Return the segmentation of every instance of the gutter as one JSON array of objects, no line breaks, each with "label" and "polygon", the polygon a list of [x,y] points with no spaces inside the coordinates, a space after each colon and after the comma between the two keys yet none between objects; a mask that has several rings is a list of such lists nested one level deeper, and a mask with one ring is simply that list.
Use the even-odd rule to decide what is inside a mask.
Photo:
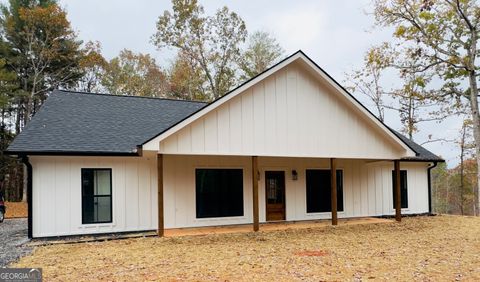
[{"label": "gutter", "polygon": [[33,226],[32,222],[33,222],[32,218],[33,214],[32,201],[33,196],[32,193],[32,185],[33,187],[32,179],[33,171],[31,163],[29,161],[28,156],[24,155],[21,156],[21,161],[23,162],[27,169],[27,193],[28,215],[28,237],[30,240],[33,236],[32,237]]},{"label": "gutter", "polygon": [[436,161],[434,161],[432,166],[428,167],[428,199],[429,213],[431,216],[432,212],[432,198],[431,175],[431,170],[437,166],[438,162]]}]

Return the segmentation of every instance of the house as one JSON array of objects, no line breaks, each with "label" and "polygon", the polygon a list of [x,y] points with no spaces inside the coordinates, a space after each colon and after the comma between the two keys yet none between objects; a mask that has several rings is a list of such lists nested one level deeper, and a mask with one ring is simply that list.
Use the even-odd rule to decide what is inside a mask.
[{"label": "house", "polygon": [[399,221],[401,214],[424,214],[430,212],[430,169],[443,160],[383,124],[332,78],[302,52],[299,51],[210,104],[177,100],[57,91],[51,95],[21,134],[11,144],[6,153],[20,157],[27,166],[29,183],[29,237],[41,237],[155,230],[162,236],[164,229],[242,224],[252,224],[254,230],[259,230],[259,223],[274,221],[294,221],[331,218],[333,225],[340,218],[395,215]]}]

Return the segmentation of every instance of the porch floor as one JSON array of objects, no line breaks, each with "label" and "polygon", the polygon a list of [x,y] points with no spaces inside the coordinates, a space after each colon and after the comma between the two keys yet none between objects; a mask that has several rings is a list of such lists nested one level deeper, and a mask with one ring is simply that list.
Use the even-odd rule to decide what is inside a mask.
[{"label": "porch floor", "polygon": [[[243,224],[241,225],[215,226],[209,227],[180,228],[170,229],[165,229],[164,237],[190,236],[214,234],[241,233],[253,232],[253,224]],[[317,228],[331,226],[331,219],[326,219],[324,220],[294,221],[289,221],[260,223],[260,231],[274,231],[285,230],[300,229]],[[394,219],[365,217],[359,218],[338,219],[338,226],[348,225],[371,224],[386,223],[390,223],[394,221]]]}]

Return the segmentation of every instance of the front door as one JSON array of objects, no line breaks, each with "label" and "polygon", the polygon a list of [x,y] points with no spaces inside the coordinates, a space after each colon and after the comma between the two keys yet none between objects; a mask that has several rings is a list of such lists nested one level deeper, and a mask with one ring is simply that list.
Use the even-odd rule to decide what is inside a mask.
[{"label": "front door", "polygon": [[277,221],[286,219],[285,214],[285,171],[265,171],[266,207],[266,221]]}]

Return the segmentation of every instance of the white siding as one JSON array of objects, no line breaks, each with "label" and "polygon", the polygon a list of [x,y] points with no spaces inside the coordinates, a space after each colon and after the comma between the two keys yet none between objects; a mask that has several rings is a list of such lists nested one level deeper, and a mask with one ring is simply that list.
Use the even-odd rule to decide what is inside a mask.
[{"label": "white siding", "polygon": [[[132,231],[153,230],[157,228],[157,174],[156,155],[142,157],[48,157],[32,156],[31,161],[33,168],[33,236],[37,237],[116,232]],[[112,168],[112,223],[98,224],[82,224],[81,191],[81,168]]]},{"label": "white siding", "polygon": [[341,97],[330,85],[315,78],[298,64],[291,64],[256,84],[189,125],[160,142],[160,153],[194,155],[220,155],[314,157],[331,157],[357,159],[394,159],[407,155],[405,149],[391,139],[374,123]]},{"label": "white siding", "polygon": [[[37,237],[132,231],[153,230],[157,228],[157,189],[156,156],[139,157],[30,157],[33,168],[33,236]],[[251,157],[203,156],[179,156],[165,155],[164,164],[164,194],[165,228],[174,228],[252,223],[252,213]],[[338,168],[343,170],[344,194],[344,211],[339,213],[339,218],[350,217],[393,215],[392,187],[391,172],[394,165],[390,162],[375,162],[359,160],[338,160]],[[242,168],[244,172],[244,216],[231,218],[197,219],[195,209],[195,168]],[[317,168],[329,169],[328,159],[259,157],[259,168],[261,177],[259,184],[260,221],[265,222],[265,200],[264,171],[269,170],[284,170],[286,177],[286,220],[301,220],[330,218],[330,213],[306,214],[305,170]],[[81,168],[112,168],[113,223],[83,225],[81,218]],[[408,207],[402,213],[428,213],[427,163],[402,163],[401,169],[408,170]],[[293,181],[290,174],[294,168],[298,173],[298,180]]]},{"label": "white siding", "polygon": [[[164,184],[165,210],[165,228],[175,228],[252,223],[252,215],[251,157],[203,156],[177,156],[165,155],[165,180]],[[352,217],[394,215],[392,196],[392,162],[375,162],[360,160],[338,160],[338,169],[343,169],[344,195],[344,211],[339,213],[339,218]],[[244,216],[231,218],[201,219],[196,219],[195,204],[195,169],[204,167],[221,168],[244,168]],[[259,167],[261,178],[259,182],[259,193],[260,221],[265,222],[265,187],[264,171],[269,170],[284,170],[286,177],[286,220],[330,219],[330,213],[306,214],[306,205],[305,170],[317,168],[329,169],[329,161],[325,159],[301,158],[283,158],[259,157]],[[401,213],[408,214],[428,213],[427,163],[402,163],[401,170],[406,169],[408,173],[408,209],[404,209]],[[294,168],[298,173],[298,180],[293,181],[290,174]]]}]

